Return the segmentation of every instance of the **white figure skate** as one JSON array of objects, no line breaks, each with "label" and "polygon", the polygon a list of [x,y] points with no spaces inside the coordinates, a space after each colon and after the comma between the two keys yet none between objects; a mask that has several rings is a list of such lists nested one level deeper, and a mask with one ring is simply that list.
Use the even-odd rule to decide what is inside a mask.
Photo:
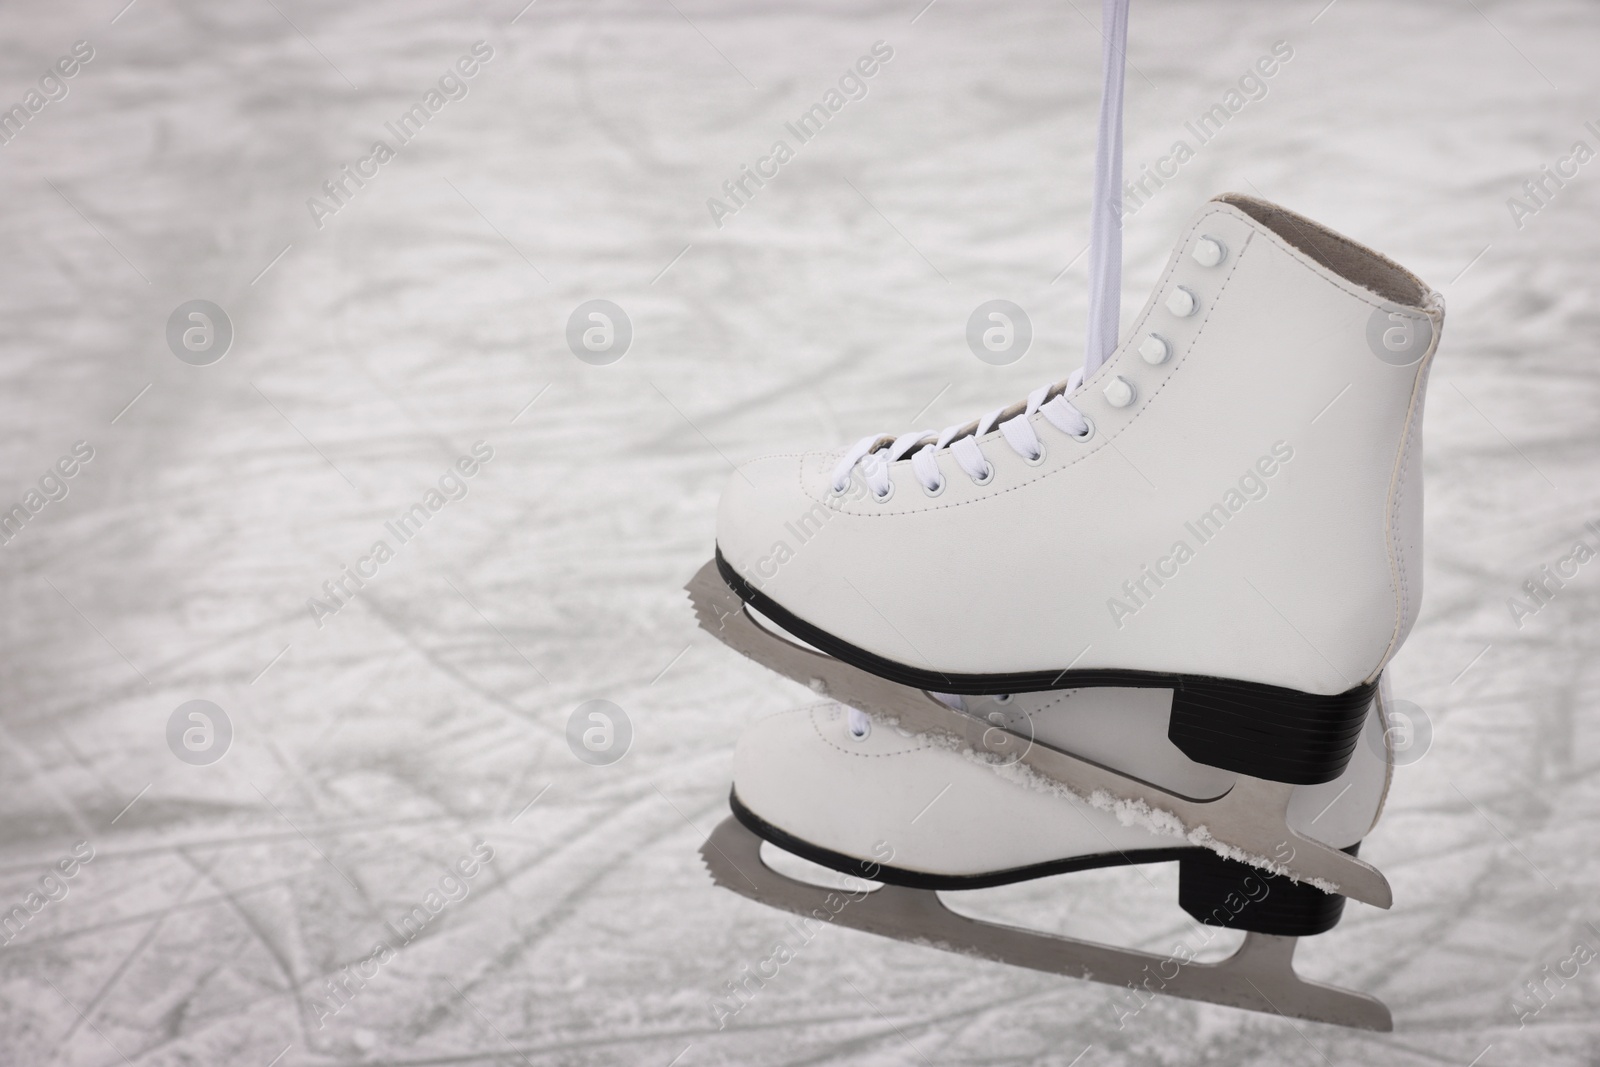
[{"label": "white figure skate", "polygon": [[[1093,807],[1016,765],[975,759],[958,744],[907,731],[832,702],[760,720],[740,738],[729,817],[700,850],[717,883],[768,905],[871,932],[1029,968],[1130,987],[1128,996],[1112,1006],[1120,1020],[1157,993],[1373,1030],[1391,1029],[1389,1010],[1373,997],[1301,980],[1291,966],[1296,938],[1325,932],[1338,922],[1345,899],[1165,837],[1129,814]],[[981,888],[1109,865],[1179,862],[1178,905],[1203,924],[1248,931],[1244,944],[1221,963],[1197,963],[1195,953],[1212,935],[1183,939],[1163,956],[968,919],[945,908],[936,891]],[[1060,705],[1051,721],[1089,751],[1181,791],[1211,796],[1226,791],[1233,775],[1190,761],[1161,737],[1165,711],[1147,690],[1091,689],[1020,696],[1011,705],[969,701],[970,713],[1012,717],[1018,704]],[[1353,853],[1380,813],[1391,770],[1377,713],[1366,716],[1363,741],[1337,780],[1295,788],[1287,818],[1296,831]],[[759,857],[763,839],[792,854],[883,886],[830,891],[780,874]]]},{"label": "white figure skate", "polygon": [[[1418,279],[1390,261],[1307,219],[1257,199],[1229,194],[1207,203],[1187,226],[1130,338],[1092,373],[1036,390],[1025,402],[942,432],[867,438],[846,452],[772,456],[745,464],[730,480],[719,509],[715,571],[690,583],[705,625],[747,655],[849,703],[915,725],[964,732],[956,714],[917,692],[975,694],[1097,687],[1150,687],[1171,692],[1169,737],[1188,757],[1241,775],[1232,803],[1193,820],[1158,791],[1110,784],[1078,765],[1040,758],[1029,762],[1085,795],[1099,788],[1167,810],[1245,852],[1250,809],[1281,825],[1290,785],[1329,782],[1344,770],[1382,671],[1415,622],[1421,596],[1421,420],[1426,374],[1442,328],[1442,305]],[[1375,870],[1333,850],[1301,850],[1288,870],[1385,907],[1389,888]],[[874,687],[815,660],[802,665],[764,629],[734,635],[726,622],[735,598],[831,660],[899,688]]]}]

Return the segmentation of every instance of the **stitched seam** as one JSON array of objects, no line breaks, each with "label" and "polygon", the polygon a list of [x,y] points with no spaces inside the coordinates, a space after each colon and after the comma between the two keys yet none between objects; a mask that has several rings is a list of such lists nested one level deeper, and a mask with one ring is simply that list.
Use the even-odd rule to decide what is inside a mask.
[{"label": "stitched seam", "polygon": [[835,750],[850,757],[875,759],[892,758],[907,755],[933,747],[932,742],[921,734],[921,741],[910,748],[898,752],[876,753],[853,751],[840,745],[823,734],[821,727],[817,720],[816,712],[819,708],[813,707],[807,717],[819,739]]},{"label": "stitched seam", "polygon": [[[1419,363],[1405,425],[1405,434],[1394,475],[1391,503],[1385,517],[1385,539],[1390,557],[1396,594],[1397,612],[1390,640],[1384,650],[1374,673],[1379,673],[1398,649],[1402,630],[1411,606],[1409,583],[1404,566],[1405,558],[1403,540],[1399,527],[1399,514],[1406,486],[1407,458],[1419,437],[1414,424],[1420,415],[1426,379],[1442,333],[1442,317],[1434,326],[1434,340],[1429,352]],[[1420,456],[1417,468],[1420,476]]]},{"label": "stitched seam", "polygon": [[1407,443],[1400,451],[1400,468],[1397,473],[1394,497],[1388,524],[1390,528],[1388,533],[1396,588],[1397,613],[1389,647],[1394,647],[1406,617],[1410,600],[1401,521],[1406,489],[1406,477],[1411,440],[1409,432]]}]

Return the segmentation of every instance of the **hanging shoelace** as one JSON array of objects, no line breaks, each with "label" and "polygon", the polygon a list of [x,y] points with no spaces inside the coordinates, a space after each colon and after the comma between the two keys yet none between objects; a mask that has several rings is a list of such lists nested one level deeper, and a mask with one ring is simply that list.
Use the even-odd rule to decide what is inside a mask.
[{"label": "hanging shoelace", "polygon": [[[960,468],[979,485],[989,483],[994,473],[976,440],[998,426],[1007,444],[1029,463],[1041,462],[1045,451],[1030,419],[1037,412],[1064,434],[1083,441],[1093,434],[1093,424],[1066,398],[1117,349],[1121,280],[1122,121],[1129,0],[1102,0],[1103,76],[1097,135],[1096,165],[1090,225],[1088,328],[1084,364],[1064,381],[1043,386],[1031,393],[1023,404],[996,410],[973,422],[950,427],[937,434],[924,430],[892,437],[873,435],[862,439],[846,452],[834,472],[831,486],[836,494],[846,492],[855,467],[860,463],[865,484],[880,502],[894,492],[888,466],[910,455],[913,472],[925,491],[934,496],[943,491],[944,480],[934,454],[948,447]],[[859,741],[870,733],[870,717],[854,707],[847,707],[848,732]]]},{"label": "hanging shoelace", "polygon": [[894,436],[876,434],[863,438],[847,451],[833,473],[831,489],[844,494],[858,464],[867,487],[881,503],[893,493],[888,467],[910,455],[913,471],[925,492],[937,496],[945,485],[935,454],[948,448],[961,469],[978,485],[988,484],[994,473],[976,441],[998,426],[1007,444],[1028,463],[1041,462],[1045,449],[1030,419],[1036,413],[1042,414],[1056,429],[1080,441],[1092,435],[1093,425],[1067,398],[1116,350],[1120,308],[1121,256],[1122,119],[1128,0],[1102,0],[1103,78],[1097,137],[1096,166],[1090,225],[1088,329],[1084,365],[1066,380],[1043,386],[1031,393],[1023,404],[998,409],[975,421],[948,427],[938,434],[926,429]]}]

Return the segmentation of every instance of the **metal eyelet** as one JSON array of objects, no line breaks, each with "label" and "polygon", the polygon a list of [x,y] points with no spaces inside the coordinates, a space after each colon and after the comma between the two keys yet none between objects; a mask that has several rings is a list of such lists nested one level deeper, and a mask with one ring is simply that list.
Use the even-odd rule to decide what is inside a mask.
[{"label": "metal eyelet", "polygon": [[881,495],[876,491],[872,491],[872,496],[875,502],[879,504],[885,504],[894,494],[894,483],[891,477],[887,484],[886,490]]},{"label": "metal eyelet", "polygon": [[1025,464],[1032,467],[1036,467],[1040,465],[1045,461],[1046,455],[1046,450],[1042,440],[1039,444],[1036,454],[1032,457],[1022,457]]},{"label": "metal eyelet", "polygon": [[1094,436],[1096,427],[1093,419],[1084,414],[1083,418],[1087,425],[1085,431],[1079,435],[1068,435],[1070,439],[1080,443],[1086,442]]},{"label": "metal eyelet", "polygon": [[931,498],[940,496],[945,490],[949,481],[941,476],[936,486],[931,489],[924,484],[921,487],[925,495]]},{"label": "metal eyelet", "polygon": [[[870,716],[858,712],[852,708],[843,708],[842,717],[846,735],[852,740],[858,742],[864,741],[872,732],[872,722]],[[857,720],[859,720],[860,732],[856,730]]]},{"label": "metal eyelet", "polygon": [[1183,286],[1176,286],[1168,296],[1165,302],[1165,306],[1175,317],[1184,318],[1194,315],[1200,308],[1199,299],[1193,291]]},{"label": "metal eyelet", "polygon": [[1162,364],[1168,361],[1172,354],[1172,346],[1167,340],[1158,334],[1152,332],[1140,343],[1138,351],[1145,362],[1153,366]]},{"label": "metal eyelet", "polygon": [[1224,261],[1227,256],[1227,245],[1220,239],[1209,234],[1201,236],[1191,249],[1191,256],[1195,262],[1205,267],[1215,267]]},{"label": "metal eyelet", "polygon": [[986,470],[983,478],[972,478],[973,483],[978,486],[986,486],[993,481],[996,474],[994,464],[986,462]]},{"label": "metal eyelet", "polygon": [[1126,408],[1133,404],[1137,396],[1137,390],[1133,383],[1119,375],[1114,377],[1102,388],[1102,393],[1108,403],[1114,408]]}]

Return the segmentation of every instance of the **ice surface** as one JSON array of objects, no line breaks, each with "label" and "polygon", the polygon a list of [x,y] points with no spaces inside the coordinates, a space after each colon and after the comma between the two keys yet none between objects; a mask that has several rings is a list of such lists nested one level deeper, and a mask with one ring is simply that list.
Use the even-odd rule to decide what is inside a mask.
[{"label": "ice surface", "polygon": [[[725,810],[730,751],[742,723],[810,697],[700,635],[680,589],[710,551],[715,503],[731,460],[881,430],[944,424],[1013,400],[1078,363],[1099,44],[1092,3],[731,5],[702,0],[440,4],[113,2],[9,5],[0,15],[0,103],[16,102],[80,38],[95,56],[0,152],[4,508],[82,440],[95,456],[0,552],[5,648],[0,724],[0,905],[11,909],[81,840],[95,854],[0,952],[0,1063],[25,1065],[642,1064],[1585,1064],[1600,1061],[1600,961],[1580,966],[1519,1029],[1518,988],[1600,942],[1599,561],[1518,624],[1506,602],[1598,520],[1600,163],[1589,162],[1518,229],[1506,200],[1581,140],[1600,148],[1600,11],[1571,3],[1136,3],[1131,21],[1127,169],[1153,162],[1278,39],[1294,58],[1127,226],[1125,322],[1143,299],[1181,219],[1216,191],[1259,192],[1380,248],[1440,288],[1451,308],[1428,411],[1427,605],[1392,679],[1433,720],[1433,750],[1398,773],[1387,817],[1362,850],[1394,883],[1392,912],[1351,904],[1339,930],[1301,946],[1303,973],[1376,993],[1395,1008],[1396,1035],[1361,1035],[1180,1002],[1156,1002],[1118,1030],[1113,991],[826,929],[721,1032],[710,1004],[785,931],[786,917],[711,886],[695,851]],[[1187,928],[1164,871],[1077,875],[1011,891],[994,906],[1043,924],[1161,949]],[[854,100],[719,229],[705,205],[881,39],[895,53]],[[306,606],[481,439],[494,457],[321,629]],[[482,39],[494,55],[320,230],[306,205]],[[966,315],[995,296],[1027,307],[1037,338],[1021,363],[992,368],[966,351]],[[620,363],[590,367],[566,350],[567,315],[594,297],[625,307],[635,338]],[[223,306],[237,335],[220,363],[190,367],[167,350],[168,313],[197,297]],[[621,763],[591,767],[568,749],[568,715],[592,698],[625,708],[635,736]],[[222,706],[235,734],[220,762],[192,767],[168,749],[168,716],[194,698]],[[368,965],[376,945],[483,840],[494,855],[393,958]],[[376,972],[329,1018],[327,982],[352,965]]]}]

